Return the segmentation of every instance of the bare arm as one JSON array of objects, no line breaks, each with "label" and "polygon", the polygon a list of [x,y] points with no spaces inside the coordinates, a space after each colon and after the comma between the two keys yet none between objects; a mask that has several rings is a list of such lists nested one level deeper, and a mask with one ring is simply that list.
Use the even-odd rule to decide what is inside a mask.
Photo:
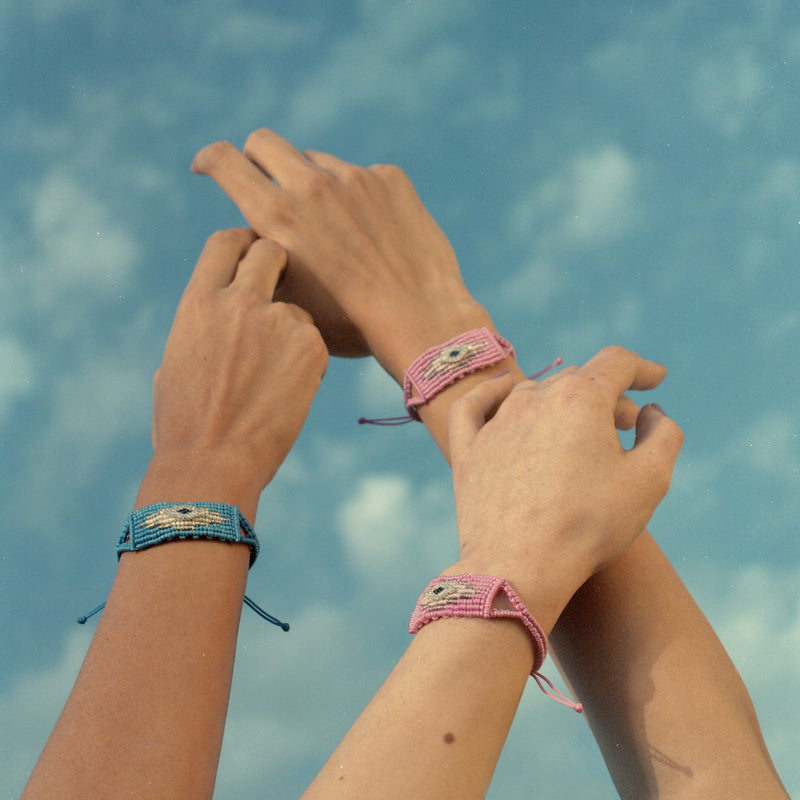
[{"label": "bare arm", "polygon": [[[736,787],[733,796],[786,797],[761,740],[751,705],[734,668],[703,615],[647,531],[621,559],[583,587],[552,632],[563,670],[578,692],[614,780],[624,797],[688,798],[703,795],[709,783]],[[399,383],[404,369],[421,351],[465,330],[492,324],[485,310],[471,298],[460,277],[454,253],[399,169],[383,167],[363,169],[318,152],[299,153],[272,132],[258,131],[249,138],[243,155],[230,145],[216,144],[197,155],[195,170],[210,175],[233,198],[257,233],[276,237],[290,253],[290,296],[302,304],[321,294],[308,286],[321,287],[329,305],[309,305],[327,336],[330,351],[363,355],[365,346]],[[447,411],[454,402],[487,376],[507,369],[516,381],[524,377],[514,362],[510,360],[458,382],[420,410],[421,418],[447,458]],[[603,662],[617,664],[616,671],[584,669],[581,655],[590,643]],[[615,410],[618,427],[631,428],[638,409],[624,398]],[[714,703],[686,703],[687,690]],[[702,746],[686,731],[703,730]],[[617,757],[621,744],[626,757]]]},{"label": "bare arm", "polygon": [[[638,382],[642,386],[660,379],[661,368],[619,349],[601,353],[581,370],[544,386],[525,382],[512,391],[508,375],[481,384],[452,409],[450,426],[461,557],[444,575],[479,574],[506,577],[547,633],[577,587],[602,563],[611,558],[633,538],[664,493],[682,439],[676,425],[651,408],[642,415],[631,459],[619,452],[612,414],[623,387]],[[484,796],[531,669],[534,653],[527,630],[515,620],[439,619],[425,626],[305,795],[303,800],[363,797],[478,800]],[[596,472],[582,469],[587,458],[595,462]],[[536,526],[518,524],[520,520],[536,520]],[[490,422],[485,421],[506,398]],[[512,497],[515,514],[507,513]]]},{"label": "bare arm", "polygon": [[[122,555],[114,585],[76,684],[23,793],[23,799],[46,798],[211,798],[227,709],[237,632],[249,561],[248,546],[190,539]],[[155,453],[136,500],[137,508],[155,502],[208,500],[237,505],[252,523],[261,490],[274,474],[299,431],[328,358],[321,339],[304,311],[270,303],[271,293],[286,259],[279,247],[241,230],[218,233],[209,240],[180,306],[155,383],[154,432]],[[269,409],[284,406],[279,418]]]}]

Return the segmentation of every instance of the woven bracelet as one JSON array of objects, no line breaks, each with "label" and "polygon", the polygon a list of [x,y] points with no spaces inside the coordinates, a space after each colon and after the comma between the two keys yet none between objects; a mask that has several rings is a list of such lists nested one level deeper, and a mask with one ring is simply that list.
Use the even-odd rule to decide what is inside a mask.
[{"label": "woven bracelet", "polygon": [[117,546],[118,558],[122,553],[141,550],[173,540],[200,539],[218,540],[223,542],[248,544],[250,551],[250,568],[255,563],[260,547],[256,534],[238,507],[215,502],[197,502],[181,504],[161,502],[139,508],[132,512],[127,521]]},{"label": "woven bracelet", "polygon": [[[130,514],[117,544],[116,549],[118,560],[123,553],[138,551],[176,540],[202,539],[249,545],[250,553],[250,568],[255,562],[260,550],[258,539],[253,529],[238,507],[220,503],[203,501],[188,503],[163,502],[141,507]],[[243,603],[264,619],[286,631],[290,629],[289,623],[281,621],[264,610],[245,595]],[[89,618],[103,609],[106,603],[102,603],[89,613],[77,619],[83,625]]]},{"label": "woven bracelet", "polygon": [[[530,635],[534,648],[534,657],[531,674],[545,695],[581,713],[582,705],[571,700],[564,695],[539,671],[547,656],[547,641],[544,632],[528,611],[523,602],[505,578],[467,573],[450,576],[441,576],[434,579],[420,596],[410,621],[409,632],[414,634],[431,621],[449,618],[514,619],[522,623]],[[495,601],[502,593],[507,597],[513,609],[494,608]],[[549,691],[543,684],[547,685],[553,691]]]},{"label": "woven bracelet", "polygon": [[[404,371],[404,404],[408,413],[404,416],[371,419],[364,417],[358,418],[358,423],[385,426],[397,426],[420,420],[418,407],[428,402],[439,393],[463,377],[496,364],[510,357],[515,357],[515,351],[510,341],[484,327],[466,332],[424,352]],[[555,361],[528,378],[533,381],[564,362],[559,356]]]},{"label": "woven bracelet", "polygon": [[460,334],[444,343],[427,350],[414,360],[404,373],[404,404],[408,412],[406,416],[375,419],[359,418],[359,424],[398,425],[420,420],[417,408],[427,403],[443,390],[465,376],[498,363],[509,357],[514,357],[514,349],[510,342],[487,328],[483,327]]},{"label": "woven bracelet", "polygon": [[487,328],[483,327],[466,332],[424,352],[404,372],[404,403],[407,411],[413,418],[418,419],[417,407],[428,402],[439,393],[466,375],[493,365],[515,355],[513,347],[510,342]]}]

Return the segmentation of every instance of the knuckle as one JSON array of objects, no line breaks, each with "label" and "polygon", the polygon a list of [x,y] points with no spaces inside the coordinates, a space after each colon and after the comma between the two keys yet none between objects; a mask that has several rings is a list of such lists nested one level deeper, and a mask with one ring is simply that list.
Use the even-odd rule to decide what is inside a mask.
[{"label": "knuckle", "polygon": [[308,197],[315,198],[325,198],[332,194],[336,180],[332,174],[326,171],[318,169],[313,169],[308,172],[304,179],[303,186],[304,192]]},{"label": "knuckle", "polygon": [[250,228],[240,227],[238,228],[233,228],[217,230],[210,235],[207,240],[208,244],[225,246],[229,245],[243,246],[254,237]]},{"label": "knuckle", "polygon": [[601,349],[600,353],[606,356],[617,359],[628,357],[635,354],[620,345],[612,344],[614,345],[607,345]]},{"label": "knuckle", "polygon": [[199,171],[208,174],[212,174],[225,164],[232,154],[236,152],[236,148],[228,142],[224,141],[219,141],[206,146],[199,152],[195,158],[195,164]]},{"label": "knuckle", "polygon": [[287,305],[286,312],[292,314],[293,328],[293,336],[296,346],[310,362],[322,371],[327,367],[329,356],[323,337],[317,327],[308,319],[300,319],[292,313],[291,307]]},{"label": "knuckle", "polygon": [[397,165],[385,163],[379,163],[370,167],[369,171],[377,175],[388,182],[397,183],[411,183],[405,172]]},{"label": "knuckle", "polygon": [[272,239],[268,238],[258,238],[252,243],[251,250],[255,249],[262,256],[270,261],[274,261],[285,264],[288,257],[286,250],[282,246]]},{"label": "knuckle", "polygon": [[178,313],[184,313],[197,309],[201,309],[208,304],[210,297],[209,291],[204,287],[196,283],[190,282],[184,290],[179,306]]}]

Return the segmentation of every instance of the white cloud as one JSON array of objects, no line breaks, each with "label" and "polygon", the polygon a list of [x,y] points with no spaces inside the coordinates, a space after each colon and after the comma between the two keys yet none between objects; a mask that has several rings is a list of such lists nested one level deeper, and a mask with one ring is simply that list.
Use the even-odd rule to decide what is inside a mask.
[{"label": "white cloud", "polygon": [[719,125],[726,134],[735,135],[741,132],[752,113],[751,105],[765,88],[766,80],[763,69],[752,52],[745,51],[723,60],[709,59],[698,67],[694,82],[695,103],[700,114]]},{"label": "white cloud", "polygon": [[74,301],[73,297],[66,297],[65,292],[80,291],[82,295],[108,297],[120,293],[127,285],[140,252],[140,248],[131,233],[114,220],[101,200],[79,180],[66,172],[54,171],[47,176],[34,192],[31,204],[32,224],[40,254],[35,279],[35,300],[47,307],[58,306],[61,301]]},{"label": "white cloud", "polygon": [[[291,620],[292,630],[285,634],[247,614],[242,621],[228,720],[217,785],[218,796],[261,797],[265,785],[279,786],[275,796],[299,796],[331,753],[394,666],[404,646],[408,644],[407,622],[411,609],[397,613],[383,597],[374,616],[364,613],[369,599],[359,592],[353,600],[327,606],[312,602]],[[394,630],[397,647],[385,647],[387,630]],[[287,775],[298,780],[293,792],[287,791]]]},{"label": "white cloud", "polygon": [[40,21],[47,23],[56,21],[66,14],[76,14],[84,12],[93,8],[101,8],[107,5],[99,0],[41,0],[30,7]]},{"label": "white cloud", "polygon": [[6,684],[0,698],[0,716],[6,723],[0,727],[0,772],[4,777],[4,790],[10,797],[19,795],[69,694],[85,654],[90,636],[83,629],[71,631],[66,640],[60,658],[56,663],[43,667],[35,667],[18,675],[15,679]]},{"label": "white cloud", "polygon": [[553,335],[558,352],[571,362],[579,362],[587,360],[593,356],[604,346],[635,341],[642,327],[648,303],[639,296],[631,293],[620,293],[611,300],[605,308],[598,308],[596,313],[584,316],[581,320],[560,324]]},{"label": "white cloud", "polygon": [[786,781],[791,796],[797,796],[800,789],[800,774],[797,770],[797,699],[800,689],[800,565],[781,567],[749,563],[732,572],[710,571],[707,566],[691,582],[698,587],[700,603],[714,624],[719,636],[740,673],[753,699],[768,747],[779,772]]},{"label": "white cloud", "polygon": [[[460,45],[456,31],[471,11],[462,4],[448,2],[399,4],[364,0],[352,30],[335,38],[323,59],[309,71],[291,99],[293,129],[301,134],[319,131],[348,118],[362,109],[388,111],[393,118],[408,119],[435,108],[461,80],[470,58],[469,49]],[[320,41],[320,48],[328,47],[329,41]]]},{"label": "white cloud", "polygon": [[785,410],[774,409],[763,413],[744,436],[748,461],[758,470],[776,478],[783,474],[796,482],[800,480],[800,420],[793,418]]},{"label": "white cloud", "polygon": [[348,500],[344,502],[337,513],[337,523],[350,563],[368,583],[383,583],[394,585],[414,570],[430,572],[432,576],[455,560],[458,554],[451,489],[447,483],[432,483],[425,486],[415,486],[409,478],[395,474],[381,474],[363,477]]},{"label": "white cloud", "polygon": [[789,311],[770,316],[762,321],[760,328],[760,335],[761,343],[766,350],[771,350],[775,347],[798,341],[800,329],[800,312],[793,309]]},{"label": "white cloud", "polygon": [[290,21],[258,11],[238,9],[226,9],[221,19],[217,4],[210,3],[206,8],[206,14],[213,22],[206,31],[206,44],[210,49],[229,52],[235,48],[235,52],[240,55],[246,52],[261,54],[266,50],[289,50],[314,39],[320,32],[320,23],[313,16],[307,15],[300,19]]},{"label": "white cloud", "polygon": [[557,249],[596,245],[616,238],[628,231],[641,215],[637,194],[642,170],[635,160],[618,146],[609,144],[598,150],[578,154],[558,172],[541,182],[527,197],[523,197],[512,211],[512,226],[518,237],[529,236],[534,229],[540,233],[540,246],[551,252]]},{"label": "white cloud", "polygon": [[0,426],[1,426],[15,401],[29,392],[33,387],[34,368],[32,355],[26,347],[15,338],[7,336],[0,336]]},{"label": "white cloud", "polygon": [[[157,349],[144,344],[146,334],[136,335],[128,328],[131,338],[125,345],[112,341],[106,350],[99,352],[92,348],[84,348],[69,365],[51,373],[47,393],[51,409],[37,421],[36,428],[29,433],[28,445],[18,474],[24,496],[39,497],[42,486],[47,486],[47,502],[34,504],[27,510],[29,522],[37,526],[43,536],[57,538],[65,536],[61,521],[64,512],[87,487],[102,477],[101,470],[107,468],[110,459],[116,460],[114,448],[130,446],[133,441],[149,442],[152,400],[152,378],[151,355]],[[117,463],[120,477],[137,466]]]},{"label": "white cloud", "polygon": [[532,254],[529,262],[513,272],[509,271],[508,277],[503,280],[494,295],[494,302],[508,309],[521,310],[538,315],[546,311],[562,293],[568,289],[569,282],[563,270],[559,270],[552,261]]}]

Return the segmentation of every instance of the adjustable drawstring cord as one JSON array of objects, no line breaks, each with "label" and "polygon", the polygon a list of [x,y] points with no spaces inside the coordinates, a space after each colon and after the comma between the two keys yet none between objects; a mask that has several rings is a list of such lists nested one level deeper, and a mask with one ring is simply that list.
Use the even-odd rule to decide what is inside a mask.
[{"label": "adjustable drawstring cord", "polygon": [[[265,620],[279,627],[284,631],[290,631],[290,624],[287,622],[283,622],[278,619],[264,610],[248,597],[244,595],[244,603],[259,616]],[[103,602],[87,614],[77,618],[78,624],[85,624],[89,618],[102,611],[106,604]]]},{"label": "adjustable drawstring cord", "polygon": [[[414,421],[419,421],[419,417],[414,417],[409,415],[395,417],[370,419],[361,416],[358,420],[358,425],[369,424],[379,426],[398,426],[407,424]],[[528,378],[530,380],[535,380],[563,363],[563,358],[559,356],[548,366]]]}]

